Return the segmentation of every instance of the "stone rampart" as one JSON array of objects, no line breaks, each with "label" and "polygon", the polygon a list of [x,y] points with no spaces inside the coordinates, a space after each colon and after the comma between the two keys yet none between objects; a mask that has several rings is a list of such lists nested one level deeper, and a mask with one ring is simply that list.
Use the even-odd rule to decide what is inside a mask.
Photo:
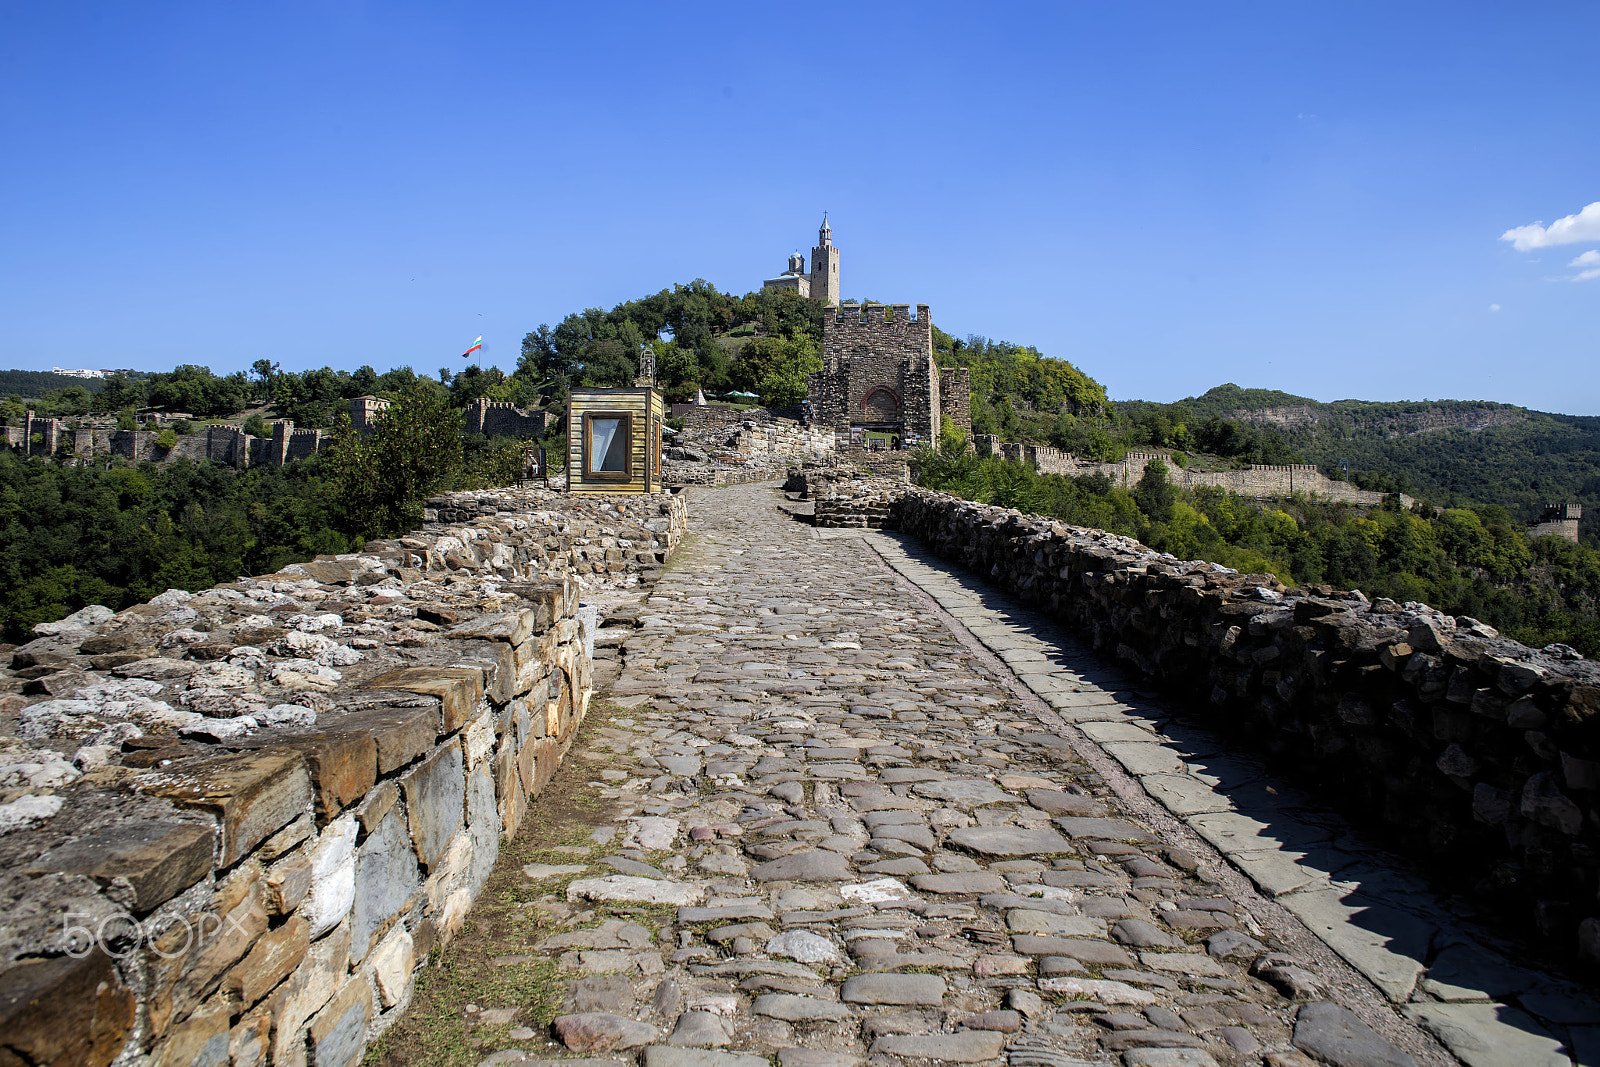
[{"label": "stone rampart", "polygon": [[607,523],[656,535],[652,566],[683,531],[682,502],[627,500],[637,511],[594,497],[564,512],[520,510],[534,499],[511,492],[452,495],[429,503],[436,520],[407,536],[191,594],[175,590],[117,614],[98,607],[38,628],[0,676],[0,1060],[19,1063],[357,1065],[371,1040],[407,1007],[417,966],[456,932],[495,863],[502,837],[514,834],[569,747],[589,703],[596,610],[583,607],[573,562]]},{"label": "stone rampart", "polygon": [[1540,652],[1506,639],[1478,621],[1323,587],[1285,589],[1268,576],[1238,574],[1209,563],[1178,561],[1125,538],[888,482],[838,483],[834,500],[817,504],[818,525],[892,525],[927,544],[933,551],[1045,609],[1091,642],[1098,652],[1168,690],[1209,723],[1271,754],[1301,782],[1385,834],[1458,890],[1472,892],[1502,915],[1600,961],[1600,668],[1557,645]]},{"label": "stone rampart", "polygon": [[[1026,462],[1041,473],[1074,476],[1103,473],[1117,484],[1128,488],[1139,481],[1148,462],[1160,459],[1168,468],[1169,480],[1188,489],[1211,485],[1240,495],[1263,499],[1291,496],[1297,493],[1372,507],[1382,505],[1386,494],[1360,489],[1348,483],[1330,480],[1315,465],[1254,465],[1231,471],[1192,471],[1175,464],[1170,453],[1128,452],[1122,460],[1111,462],[1082,461],[1071,454],[1050,447],[1002,442],[992,435],[977,435],[974,439],[980,451],[1015,462]],[[1416,500],[1405,494],[1399,494],[1401,505],[1409,508]]]}]

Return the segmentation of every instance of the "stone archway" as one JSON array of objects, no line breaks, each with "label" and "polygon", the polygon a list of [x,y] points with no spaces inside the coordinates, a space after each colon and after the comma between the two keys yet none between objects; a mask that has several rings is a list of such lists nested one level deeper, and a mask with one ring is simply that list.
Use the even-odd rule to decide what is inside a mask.
[{"label": "stone archway", "polygon": [[867,420],[877,422],[900,422],[901,403],[894,391],[884,386],[878,386],[868,391],[862,403],[862,413]]}]

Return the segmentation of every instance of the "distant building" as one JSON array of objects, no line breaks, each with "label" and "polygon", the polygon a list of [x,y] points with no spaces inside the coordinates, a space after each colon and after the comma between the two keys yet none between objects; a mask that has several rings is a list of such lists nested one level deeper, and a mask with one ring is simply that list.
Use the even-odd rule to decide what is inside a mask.
[{"label": "distant building", "polygon": [[101,369],[72,369],[56,367],[52,367],[52,372],[61,375],[85,379],[103,379],[111,372]]},{"label": "distant building", "polygon": [[840,298],[839,249],[832,244],[826,213],[819,228],[818,243],[811,251],[812,270],[806,273],[804,256],[797,252],[790,256],[786,271],[776,278],[765,280],[763,289],[791,289],[803,297],[825,304],[837,304]]}]

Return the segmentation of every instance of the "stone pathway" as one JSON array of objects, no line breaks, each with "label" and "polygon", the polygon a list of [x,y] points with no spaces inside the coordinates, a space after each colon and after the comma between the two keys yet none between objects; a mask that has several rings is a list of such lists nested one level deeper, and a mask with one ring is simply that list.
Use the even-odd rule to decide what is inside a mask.
[{"label": "stone pathway", "polygon": [[[617,819],[568,862],[529,866],[532,903],[559,931],[534,947],[559,959],[568,989],[554,1029],[570,1054],[656,1067],[836,1067],[917,1060],[1047,1067],[1119,1061],[1126,1066],[1446,1064],[1497,1065],[1571,1064],[1557,1040],[1510,1005],[1474,1000],[1478,988],[1498,995],[1504,974],[1428,906],[1426,891],[1379,865],[1352,835],[1170,718],[1004,599],[925,561],[893,535],[824,536],[781,513],[769,486],[697,491],[689,540],[647,600],[623,645],[610,701],[632,711],[596,733],[614,756],[601,778]],[[1546,989],[1547,1023],[1588,1007]],[[1537,1010],[1540,983],[1509,979],[1523,1009]],[[1373,904],[1357,915],[1347,886],[1357,872]],[[485,1063],[525,1062],[541,1052],[507,1049]],[[1376,886],[1363,863],[1394,880]]]}]

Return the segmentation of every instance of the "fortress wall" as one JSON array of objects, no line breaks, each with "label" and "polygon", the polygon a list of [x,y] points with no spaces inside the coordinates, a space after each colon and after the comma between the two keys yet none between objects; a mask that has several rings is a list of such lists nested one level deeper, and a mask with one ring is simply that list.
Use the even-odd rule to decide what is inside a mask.
[{"label": "fortress wall", "polygon": [[[1005,443],[990,435],[976,435],[975,440],[991,454],[1012,461],[1028,463],[1040,472],[1073,476],[1102,472],[1120,486],[1131,487],[1139,481],[1148,462],[1158,459],[1167,466],[1169,479],[1184,487],[1214,486],[1240,495],[1259,498],[1286,497],[1298,493],[1371,507],[1383,504],[1386,494],[1360,489],[1348,483],[1331,481],[1315,465],[1254,465],[1235,471],[1193,471],[1177,466],[1170,453],[1128,452],[1122,460],[1104,463],[1082,461],[1069,454],[1049,447]],[[1416,499],[1400,493],[1401,505],[1409,508]]]},{"label": "fortress wall", "polygon": [[1474,893],[1487,907],[1551,938],[1561,951],[1600,952],[1600,665],[1529,649],[1472,620],[1451,618],[1421,604],[1401,605],[1324,587],[1285,590],[1266,575],[1239,575],[1208,563],[1175,561],[1129,539],[963,500],[932,491],[872,480],[835,483],[817,504],[818,525],[895,526],[945,559],[990,579],[1092,641],[1097,652],[1167,690],[1201,720],[1272,756],[1302,786],[1384,834],[1456,890]]},{"label": "fortress wall", "polygon": [[656,569],[686,524],[681,500],[628,498],[589,498],[563,511],[545,509],[556,494],[512,490],[433,499],[422,531],[191,595],[175,590],[115,615],[97,608],[37,629],[38,638],[13,653],[0,708],[39,774],[0,806],[0,890],[7,902],[7,933],[0,960],[0,1057],[29,1063],[210,1062],[287,1065],[360,1063],[368,1042],[404,1011],[429,950],[457,933],[497,859],[502,838],[514,835],[567,752],[588,707],[597,611],[579,603],[589,548],[621,549],[614,527],[636,521]]}]

